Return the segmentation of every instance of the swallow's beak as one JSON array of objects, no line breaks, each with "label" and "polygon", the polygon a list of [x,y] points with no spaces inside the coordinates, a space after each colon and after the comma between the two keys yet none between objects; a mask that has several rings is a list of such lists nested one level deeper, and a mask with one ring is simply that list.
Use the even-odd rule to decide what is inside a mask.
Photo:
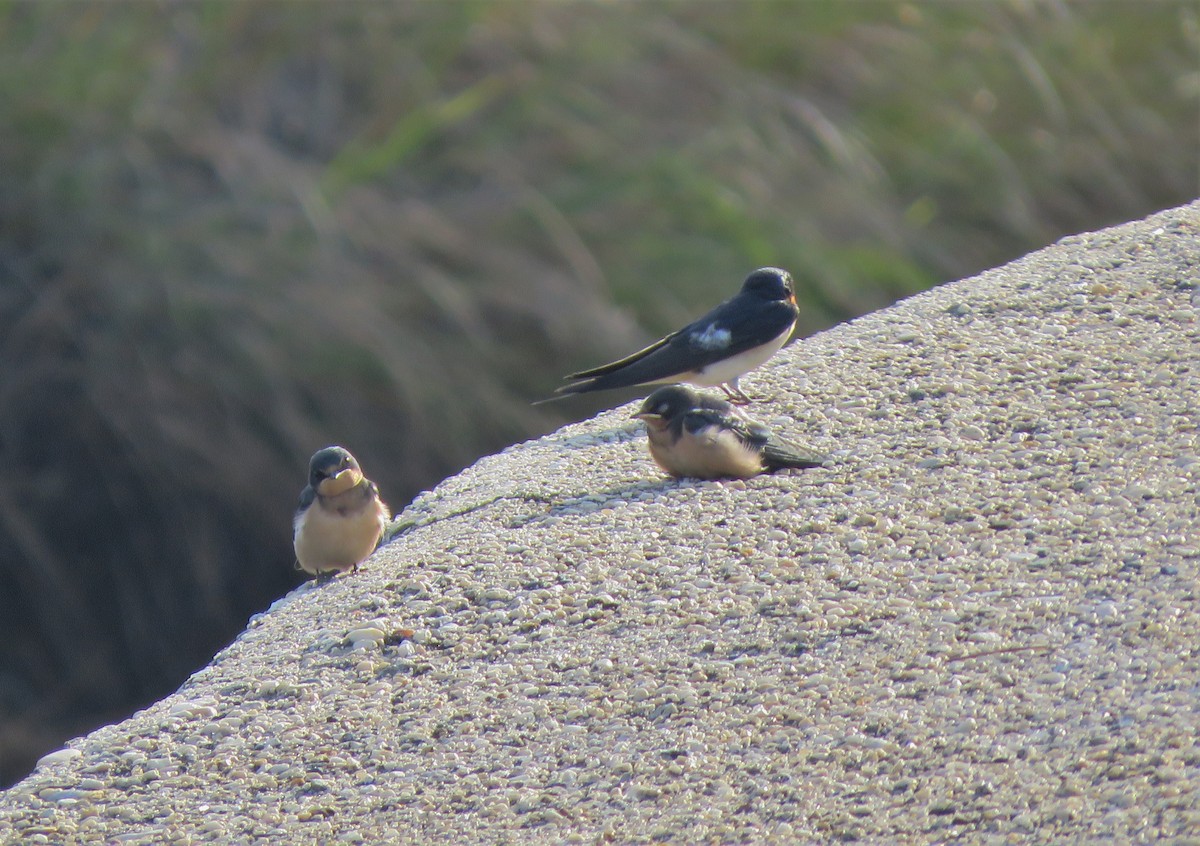
[{"label": "swallow's beak", "polygon": [[642,420],[648,431],[659,432],[665,430],[669,425],[666,417],[662,415],[649,412],[639,412],[632,417]]},{"label": "swallow's beak", "polygon": [[362,473],[354,467],[347,467],[319,483],[319,492],[325,496],[335,496],[351,489],[362,481]]}]

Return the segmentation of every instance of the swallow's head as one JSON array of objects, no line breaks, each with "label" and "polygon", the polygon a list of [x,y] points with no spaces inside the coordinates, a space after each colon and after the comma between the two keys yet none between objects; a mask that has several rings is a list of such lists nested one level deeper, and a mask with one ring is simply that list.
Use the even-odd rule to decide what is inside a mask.
[{"label": "swallow's head", "polygon": [[768,301],[784,301],[796,305],[793,279],[788,271],[770,266],[754,270],[745,280],[742,287],[742,291]]},{"label": "swallow's head", "polygon": [[633,417],[644,421],[647,426],[659,429],[665,428],[672,420],[689,411],[700,406],[700,396],[693,390],[684,385],[676,384],[663,387],[656,390],[646,398]]},{"label": "swallow's head", "polygon": [[348,490],[361,482],[364,476],[357,461],[350,452],[341,447],[332,446],[317,451],[310,460],[309,471],[309,485],[324,496],[332,496]]}]

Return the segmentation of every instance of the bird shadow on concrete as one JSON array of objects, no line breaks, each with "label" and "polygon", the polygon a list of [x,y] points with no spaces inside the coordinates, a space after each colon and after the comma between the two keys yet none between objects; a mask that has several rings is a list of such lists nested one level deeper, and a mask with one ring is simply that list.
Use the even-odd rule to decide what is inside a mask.
[{"label": "bird shadow on concrete", "polygon": [[626,443],[636,439],[642,433],[642,423],[631,419],[627,423],[598,431],[571,435],[556,433],[544,436],[538,442],[538,446],[571,450],[589,449],[594,447]]},{"label": "bird shadow on concrete", "polygon": [[587,492],[567,497],[542,511],[515,519],[507,524],[508,528],[522,528],[552,518],[612,509],[631,502],[634,494],[641,493],[651,493],[651,498],[641,500],[652,502],[673,489],[695,487],[709,483],[695,479],[678,479],[657,477]]}]

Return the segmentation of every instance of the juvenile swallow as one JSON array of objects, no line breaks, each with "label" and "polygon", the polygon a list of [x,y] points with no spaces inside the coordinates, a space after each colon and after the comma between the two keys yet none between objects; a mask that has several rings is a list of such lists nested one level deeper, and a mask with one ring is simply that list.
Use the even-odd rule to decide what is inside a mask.
[{"label": "juvenile swallow", "polygon": [[688,325],[641,350],[614,362],[568,375],[566,379],[574,381],[557,389],[555,393],[560,396],[633,386],[672,382],[685,382],[704,387],[720,386],[731,401],[746,405],[752,401],[738,386],[739,377],[764,363],[786,343],[794,328],[798,314],[792,278],[787,271],[771,266],[753,271],[745,280],[739,293]]},{"label": "juvenile swallow", "polygon": [[683,385],[672,385],[655,390],[632,417],[645,421],[649,440],[649,451],[656,463],[671,476],[703,479],[736,478],[742,479],[784,468],[802,468],[819,466],[827,460],[825,455],[786,442],[776,437],[762,424],[744,417],[729,403],[719,398],[700,394]]},{"label": "juvenile swallow", "polygon": [[355,568],[373,552],[380,542],[390,518],[390,511],[380,497],[376,485],[364,476],[356,459],[342,447],[332,446],[317,451],[310,460],[308,485],[303,489],[294,518],[294,547],[300,569],[320,577]]}]

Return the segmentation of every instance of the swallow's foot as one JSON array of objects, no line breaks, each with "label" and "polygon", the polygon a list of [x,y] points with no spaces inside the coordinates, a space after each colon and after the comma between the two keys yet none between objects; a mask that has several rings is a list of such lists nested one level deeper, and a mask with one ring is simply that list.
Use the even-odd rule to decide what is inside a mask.
[{"label": "swallow's foot", "polygon": [[727,385],[720,385],[730,403],[739,406],[745,406],[753,403],[753,399],[738,388],[732,388]]}]

